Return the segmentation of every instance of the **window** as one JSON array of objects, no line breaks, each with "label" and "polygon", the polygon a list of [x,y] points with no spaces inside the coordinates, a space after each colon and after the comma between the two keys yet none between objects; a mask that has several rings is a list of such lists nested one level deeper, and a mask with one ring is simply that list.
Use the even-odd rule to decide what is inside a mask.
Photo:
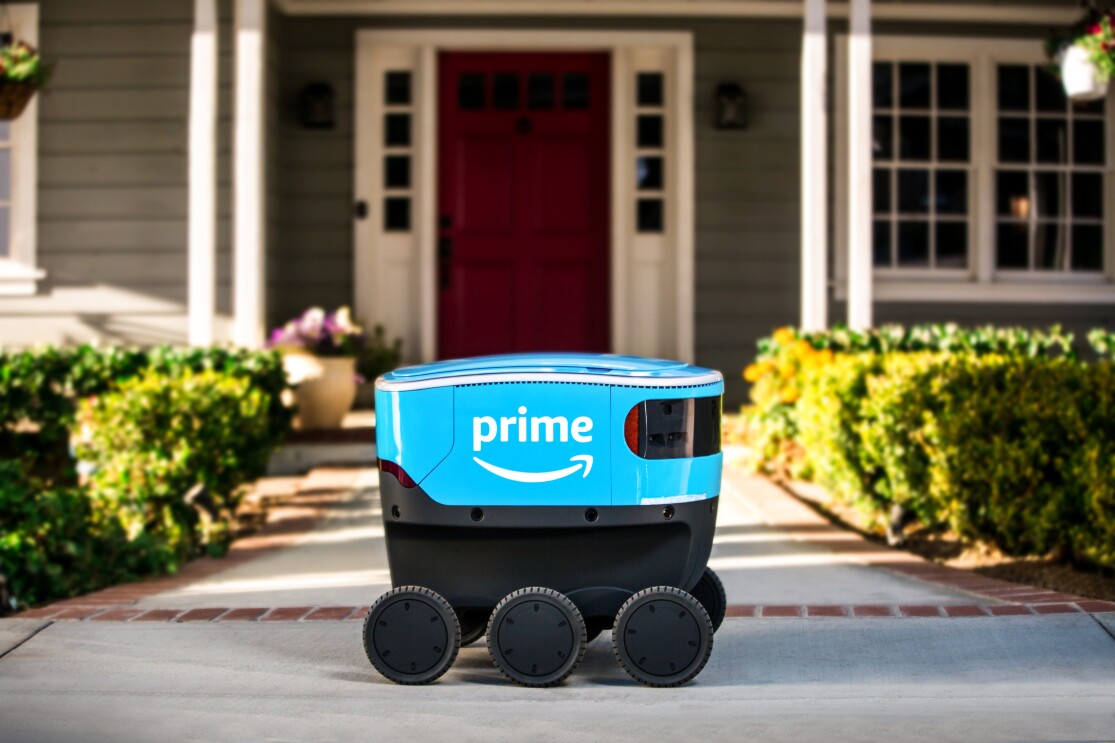
[{"label": "window", "polygon": [[[1049,72],[1040,41],[877,36],[873,38],[872,99],[872,251],[877,297],[884,300],[1031,301],[1115,301],[1110,282],[1115,275],[1112,227],[1104,208],[1111,186],[1111,101],[1076,104],[1066,100],[1059,81]],[[847,68],[842,45],[837,66],[837,264],[838,296],[842,293],[847,256],[847,233],[842,224],[848,203],[846,158]]]},{"label": "window", "polygon": [[[0,122],[0,295],[29,295],[35,293],[37,281],[46,274],[37,267],[36,223],[37,139],[37,115],[38,105],[36,96],[16,121]],[[38,5],[19,3],[9,6],[10,20],[14,36],[38,47]]]}]

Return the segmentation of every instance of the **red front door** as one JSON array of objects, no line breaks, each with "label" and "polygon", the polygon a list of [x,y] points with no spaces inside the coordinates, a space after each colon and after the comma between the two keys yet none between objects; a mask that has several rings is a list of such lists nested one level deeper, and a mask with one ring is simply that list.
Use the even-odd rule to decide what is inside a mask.
[{"label": "red front door", "polygon": [[607,351],[609,347],[608,206],[609,59],[605,53],[447,53],[440,56],[439,207],[439,353],[442,358],[524,351]]}]

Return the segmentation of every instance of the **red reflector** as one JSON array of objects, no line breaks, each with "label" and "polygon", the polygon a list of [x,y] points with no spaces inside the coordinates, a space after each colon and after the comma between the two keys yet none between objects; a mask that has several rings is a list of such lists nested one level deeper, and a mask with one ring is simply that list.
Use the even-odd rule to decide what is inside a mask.
[{"label": "red reflector", "polygon": [[404,488],[415,488],[417,484],[397,463],[387,460],[379,459],[379,469],[394,476]]},{"label": "red reflector", "polygon": [[624,425],[624,435],[625,441],[630,450],[638,456],[639,450],[640,433],[639,426],[639,405],[635,405],[627,414]]}]

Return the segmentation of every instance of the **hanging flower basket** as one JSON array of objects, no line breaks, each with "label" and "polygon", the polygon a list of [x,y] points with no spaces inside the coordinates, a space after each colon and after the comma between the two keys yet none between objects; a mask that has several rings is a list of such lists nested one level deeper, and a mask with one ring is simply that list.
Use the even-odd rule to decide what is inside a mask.
[{"label": "hanging flower basket", "polygon": [[1115,12],[1093,8],[1075,25],[1066,33],[1056,35],[1047,41],[1047,52],[1054,63],[1054,72],[1059,75],[1067,96],[1073,101],[1087,101],[1101,99],[1107,94],[1109,80],[1115,72]]},{"label": "hanging flower basket", "polygon": [[44,65],[37,50],[21,40],[0,49],[0,120],[14,120],[21,115],[36,92],[45,85],[49,72],[48,66]]}]

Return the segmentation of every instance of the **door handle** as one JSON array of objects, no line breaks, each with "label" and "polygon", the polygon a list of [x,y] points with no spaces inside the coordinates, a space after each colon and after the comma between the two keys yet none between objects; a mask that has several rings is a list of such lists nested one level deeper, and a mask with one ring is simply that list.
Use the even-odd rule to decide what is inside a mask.
[{"label": "door handle", "polygon": [[451,288],[451,282],[452,270],[451,261],[453,253],[453,242],[451,237],[441,237],[438,241],[438,251],[439,265],[438,269],[440,289],[447,290]]}]

